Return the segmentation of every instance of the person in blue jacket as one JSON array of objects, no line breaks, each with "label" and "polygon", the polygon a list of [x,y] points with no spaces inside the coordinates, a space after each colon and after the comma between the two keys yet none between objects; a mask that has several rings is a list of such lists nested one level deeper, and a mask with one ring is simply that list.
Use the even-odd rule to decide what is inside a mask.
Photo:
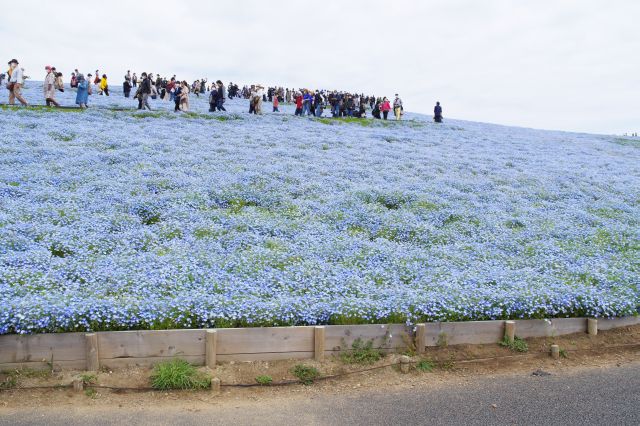
[{"label": "person in blue jacket", "polygon": [[80,106],[80,108],[87,108],[88,101],[88,97],[90,93],[91,88],[90,79],[92,75],[88,74],[89,81],[85,78],[83,74],[79,73],[77,75],[77,81],[78,85],[77,87],[76,104]]}]

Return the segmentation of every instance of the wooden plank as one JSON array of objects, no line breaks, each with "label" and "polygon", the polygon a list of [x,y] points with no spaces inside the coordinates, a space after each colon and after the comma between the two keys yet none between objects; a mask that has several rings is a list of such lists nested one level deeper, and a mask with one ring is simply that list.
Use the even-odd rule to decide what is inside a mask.
[{"label": "wooden plank", "polygon": [[237,362],[266,361],[288,360],[309,359],[314,359],[316,353],[312,351],[307,351],[303,352],[291,352],[269,353],[234,354],[224,355],[217,355],[218,362],[228,362],[232,361]]},{"label": "wooden plank", "polygon": [[314,355],[316,361],[321,362],[324,360],[325,342],[325,327],[321,326],[314,327],[314,351],[315,357]]},{"label": "wooden plank", "polygon": [[106,359],[125,358],[171,357],[205,356],[205,330],[185,329],[187,330],[160,330],[102,332],[98,334],[98,339],[100,351],[100,360]]},{"label": "wooden plank", "polygon": [[99,361],[98,340],[97,336],[94,332],[85,334],[86,350],[86,367],[87,371],[99,371]]},{"label": "wooden plank", "polygon": [[521,338],[540,337],[551,337],[582,332],[586,332],[587,326],[586,318],[558,318],[546,320],[516,320],[516,335]]},{"label": "wooden plank", "polygon": [[[51,365],[47,362],[18,362],[16,363],[0,363],[0,371],[9,371],[19,369],[28,369],[44,371],[45,370],[51,370]],[[55,370],[59,369],[68,370],[84,370],[86,366],[86,361],[84,360],[60,361],[54,361],[53,366]]]},{"label": "wooden plank", "polygon": [[137,357],[123,358],[101,359],[101,365],[106,368],[113,369],[117,369],[140,366],[143,367],[152,366],[163,361],[169,361],[178,358],[185,360],[194,365],[199,366],[205,365],[205,357],[203,353],[202,355],[190,356],[180,356],[172,357],[174,356],[158,357]]},{"label": "wooden plank", "polygon": [[354,341],[359,338],[365,341],[373,340],[373,348],[392,348],[397,349],[406,347],[405,339],[412,340],[412,332],[411,328],[400,324],[392,325],[336,325],[326,326],[325,333],[325,346],[326,350],[335,351],[350,349]]},{"label": "wooden plank", "polygon": [[54,333],[50,334],[24,335],[0,335],[0,364],[9,363],[36,362],[49,361],[71,361],[80,360],[85,361],[85,340],[84,333]]},{"label": "wooden plank", "polygon": [[[344,352],[350,350],[350,348],[343,349],[337,347],[332,350],[328,349],[325,350],[325,358],[332,356],[338,356]],[[405,347],[391,348],[377,348],[377,350],[384,354],[396,354],[406,349],[406,345]]]},{"label": "wooden plank", "polygon": [[504,333],[504,321],[470,321],[468,322],[451,322],[429,323],[425,324],[426,330],[426,346],[437,346],[440,344],[452,345],[465,344],[485,344],[496,343],[502,340]]},{"label": "wooden plank", "polygon": [[295,352],[314,352],[314,327],[265,327],[263,328],[252,328],[218,329],[217,348],[217,356],[233,354],[270,353]]},{"label": "wooden plank", "polygon": [[628,316],[630,317],[612,318],[598,318],[598,330],[609,330],[617,328],[629,326],[636,325],[640,324],[640,316]]}]

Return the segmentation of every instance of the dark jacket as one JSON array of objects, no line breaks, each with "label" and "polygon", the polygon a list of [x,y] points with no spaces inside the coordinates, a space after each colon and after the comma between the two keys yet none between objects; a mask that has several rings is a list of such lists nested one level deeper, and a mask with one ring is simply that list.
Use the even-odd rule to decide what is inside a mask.
[{"label": "dark jacket", "polygon": [[147,77],[142,81],[141,86],[140,93],[145,94],[151,94],[151,82],[149,78]]}]

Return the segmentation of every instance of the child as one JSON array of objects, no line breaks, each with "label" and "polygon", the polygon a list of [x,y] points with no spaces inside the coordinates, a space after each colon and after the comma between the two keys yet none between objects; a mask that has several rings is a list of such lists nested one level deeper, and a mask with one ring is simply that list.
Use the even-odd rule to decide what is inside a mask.
[{"label": "child", "polygon": [[273,99],[273,112],[279,112],[279,101],[278,96],[274,96]]}]

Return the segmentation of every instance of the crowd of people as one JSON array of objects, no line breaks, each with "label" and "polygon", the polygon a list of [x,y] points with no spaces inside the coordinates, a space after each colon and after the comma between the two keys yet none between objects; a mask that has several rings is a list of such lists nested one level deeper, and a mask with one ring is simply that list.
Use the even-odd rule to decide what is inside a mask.
[{"label": "crowd of people", "polygon": [[[139,75],[128,70],[124,77],[122,86],[124,96],[130,99],[132,91],[140,110],[152,110],[148,99],[158,99],[169,102],[174,102],[174,111],[190,111],[189,95],[193,94],[197,97],[208,92],[209,112],[226,111],[225,102],[236,97],[249,100],[249,113],[258,115],[263,113],[263,103],[271,103],[273,113],[280,112],[280,103],[295,104],[295,116],[309,116],[322,117],[326,109],[333,118],[342,117],[365,118],[369,112],[372,118],[387,120],[391,111],[395,120],[401,120],[404,113],[403,101],[397,93],[392,103],[388,98],[341,91],[294,89],[279,87],[264,87],[258,84],[240,87],[232,82],[226,85],[220,80],[211,83],[205,78],[195,80],[190,84],[185,80],[179,81],[174,74],[171,78],[144,72]],[[88,73],[86,76],[76,69],[71,74],[69,86],[76,90],[76,104],[81,108],[88,108],[89,95],[93,94],[93,86],[99,95],[110,96],[109,85],[107,75],[95,70],[95,74]],[[23,105],[28,106],[27,102],[22,96],[22,88],[27,77],[15,58],[8,62],[7,85],[9,92],[9,104],[15,104],[16,99]],[[60,106],[56,99],[57,91],[64,92],[63,75],[53,66],[46,66],[43,87],[45,105],[50,106]],[[439,123],[443,120],[441,104],[437,101],[434,111],[434,121]],[[5,74],[0,74],[0,85],[3,81]]]}]

